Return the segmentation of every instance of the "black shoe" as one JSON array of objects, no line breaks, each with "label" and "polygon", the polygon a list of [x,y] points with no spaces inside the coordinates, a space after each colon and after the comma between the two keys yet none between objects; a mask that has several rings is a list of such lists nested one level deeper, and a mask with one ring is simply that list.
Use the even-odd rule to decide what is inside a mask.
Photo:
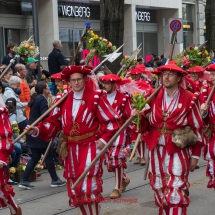
[{"label": "black shoe", "polygon": [[9,180],[7,183],[9,185],[17,185],[19,183],[16,181],[14,181],[10,179]]},{"label": "black shoe", "polygon": [[34,188],[35,187],[28,182],[26,181],[20,181],[18,188],[19,187],[20,188],[29,190]]},{"label": "black shoe", "polygon": [[61,180],[59,177],[58,180],[54,181],[52,179],[51,186],[52,187],[60,187],[66,185],[66,181],[61,181]]}]

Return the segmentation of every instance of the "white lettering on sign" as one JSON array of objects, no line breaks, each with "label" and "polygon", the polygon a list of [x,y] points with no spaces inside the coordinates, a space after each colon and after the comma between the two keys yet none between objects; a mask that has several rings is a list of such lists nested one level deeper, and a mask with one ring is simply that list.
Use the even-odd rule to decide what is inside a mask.
[{"label": "white lettering on sign", "polygon": [[44,61],[48,60],[48,57],[40,57],[40,61]]},{"label": "white lettering on sign", "polygon": [[63,5],[65,6],[61,6],[62,14],[63,16],[67,16],[71,17],[69,16],[80,17],[85,17],[89,18],[90,16],[90,8],[88,7],[71,6],[69,6]]},{"label": "white lettering on sign", "polygon": [[136,20],[141,21],[145,21],[149,22],[150,20],[150,12],[136,11]]}]

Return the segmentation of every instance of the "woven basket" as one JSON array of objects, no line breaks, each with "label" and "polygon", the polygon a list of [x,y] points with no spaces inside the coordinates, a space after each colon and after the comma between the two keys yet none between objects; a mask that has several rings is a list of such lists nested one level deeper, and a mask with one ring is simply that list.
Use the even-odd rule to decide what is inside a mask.
[{"label": "woven basket", "polygon": [[[15,174],[16,181],[19,182],[20,182],[23,176],[24,171],[21,171],[17,170]],[[34,171],[30,173],[28,181],[31,182],[35,181],[36,179],[36,172]]]}]

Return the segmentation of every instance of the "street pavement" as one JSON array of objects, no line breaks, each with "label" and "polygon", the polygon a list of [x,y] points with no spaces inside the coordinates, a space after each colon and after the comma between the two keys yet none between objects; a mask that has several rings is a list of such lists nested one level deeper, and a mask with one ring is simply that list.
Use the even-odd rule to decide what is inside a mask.
[{"label": "street pavement", "polygon": [[[121,198],[116,200],[110,200],[108,197],[114,188],[114,179],[113,174],[106,171],[106,167],[104,167],[104,190],[103,194],[106,200],[101,205],[101,215],[144,215],[158,215],[158,210],[154,203],[153,193],[149,185],[149,180],[144,181],[143,178],[144,168],[140,166],[128,162],[128,175],[131,180],[131,182],[127,188],[126,192],[123,193]],[[21,206],[23,211],[23,215],[78,215],[78,210],[68,206],[68,200],[66,186],[55,188],[50,187],[51,180],[47,170],[44,170],[40,178],[31,183],[36,187],[32,190],[23,190],[14,185],[14,189],[16,193],[15,200]],[[205,170],[206,166],[204,166],[197,170],[196,170],[190,174],[190,184],[191,182],[190,194],[191,202],[188,211],[188,215],[210,215],[215,214],[214,190],[205,188],[208,180],[205,175]],[[0,215],[8,215],[10,214],[8,209],[0,210]],[[57,172],[61,179],[63,179],[63,170],[58,170]],[[205,161],[201,160],[200,165],[206,165]]]}]

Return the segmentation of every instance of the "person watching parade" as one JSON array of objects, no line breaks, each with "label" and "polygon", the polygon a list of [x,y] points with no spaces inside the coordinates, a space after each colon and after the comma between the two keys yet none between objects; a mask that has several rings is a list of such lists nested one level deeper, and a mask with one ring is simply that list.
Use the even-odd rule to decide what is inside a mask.
[{"label": "person watching parade", "polygon": [[[114,134],[118,128],[118,125],[116,121],[120,119],[119,115],[109,104],[106,98],[101,90],[98,90],[98,86],[91,74],[91,68],[82,66],[68,66],[62,70],[62,79],[68,81],[72,88],[72,90],[65,101],[55,109],[53,114],[36,127],[27,126],[26,129],[29,129],[29,134],[48,140],[56,135],[58,131],[62,130],[64,134],[64,142],[66,142],[65,148],[67,152],[65,157],[64,164],[65,168],[64,172],[64,176],[67,180],[67,186],[69,199],[69,204],[79,208],[79,213],[82,215],[87,215],[91,214],[96,215],[100,214],[100,207],[99,203],[104,199],[101,194],[102,192],[102,160],[99,160],[89,172],[83,181],[73,191],[71,187],[96,156]],[[97,140],[97,130],[99,129],[99,125],[106,129],[106,132]],[[88,212],[92,210],[92,214]]]},{"label": "person watching parade", "polygon": [[[204,142],[204,138],[202,132],[203,122],[199,110],[198,96],[184,89],[180,86],[183,75],[188,74],[179,67],[173,64],[157,67],[157,74],[161,76],[163,85],[163,87],[149,104],[151,108],[148,112],[144,112],[144,116],[149,119],[150,126],[150,130],[147,135],[142,138],[148,146],[149,150],[149,176],[150,184],[155,194],[155,203],[159,208],[159,214],[178,215],[187,214],[187,208],[190,202],[189,197],[185,195],[185,191],[189,188],[189,184],[188,180],[189,172],[194,170],[196,166],[201,153],[201,148]],[[131,115],[135,115],[139,112],[134,109]],[[189,154],[190,147],[192,150],[192,155]]]}]

